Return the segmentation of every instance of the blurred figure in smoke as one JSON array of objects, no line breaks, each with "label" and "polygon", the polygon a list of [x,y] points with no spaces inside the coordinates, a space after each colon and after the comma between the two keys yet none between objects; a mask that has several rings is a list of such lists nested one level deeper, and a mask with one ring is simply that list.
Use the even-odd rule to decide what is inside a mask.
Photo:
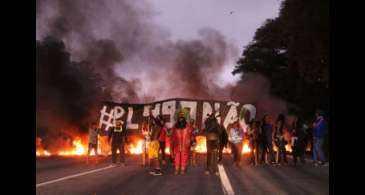
[{"label": "blurred figure in smoke", "polygon": [[275,131],[274,136],[275,134],[275,143],[278,149],[278,155],[277,162],[279,166],[282,163],[288,164],[286,153],[286,151],[285,147],[287,143],[284,138],[285,117],[284,114],[279,114],[277,120],[276,119]]},{"label": "blurred figure in smoke", "polygon": [[162,175],[160,164],[160,162],[158,158],[159,156],[160,144],[159,140],[160,134],[165,123],[161,115],[158,115],[155,119],[151,112],[150,115],[152,124],[151,122],[151,125],[152,130],[151,133],[151,141],[148,148],[148,156],[152,166],[155,168],[149,172],[150,174],[155,176],[160,175]]},{"label": "blurred figure in smoke", "polygon": [[267,155],[267,151],[269,155],[268,160],[270,165],[271,164],[275,164],[273,146],[273,136],[274,138],[273,129],[272,120],[270,116],[266,114],[267,115],[264,115],[262,123],[262,132],[264,139],[261,141],[263,141],[262,146],[263,146],[263,150],[261,156],[261,162],[265,162],[265,159]]},{"label": "blurred figure in smoke", "polygon": [[162,164],[165,165],[167,164],[166,160],[165,151],[166,145],[167,133],[167,129],[165,125],[165,121],[162,117],[161,115],[160,120],[160,124],[162,125],[160,134],[159,139],[159,145],[160,143],[159,151],[161,152],[161,156]]},{"label": "blurred figure in smoke", "polygon": [[219,138],[222,130],[220,125],[214,113],[211,114],[207,116],[209,117],[205,120],[205,130],[207,153],[207,169],[204,174],[214,174],[218,175],[218,168],[217,166],[218,162]]},{"label": "blurred figure in smoke", "polygon": [[123,166],[125,166],[125,156],[124,145],[126,141],[126,127],[125,123],[122,127],[122,121],[117,119],[115,127],[111,127],[109,130],[108,139],[109,144],[111,141],[112,159],[112,163],[116,163],[116,155],[117,150],[119,150],[120,156],[120,164]]},{"label": "blurred figure in smoke", "polygon": [[249,146],[251,150],[250,155],[250,159],[251,157],[250,163],[253,165],[257,165],[258,163],[258,155],[259,145],[258,143],[259,129],[258,127],[259,123],[253,121],[249,123],[249,126],[247,130],[247,134],[249,139]]},{"label": "blurred figure in smoke", "polygon": [[227,148],[228,142],[228,137],[227,132],[223,125],[221,123],[220,127],[221,129],[221,133],[219,137],[219,150],[218,163],[222,163],[223,157],[223,151],[226,146]]},{"label": "blurred figure in smoke", "polygon": [[242,149],[243,145],[244,132],[242,128],[239,123],[238,118],[237,119],[234,123],[229,125],[227,129],[228,129],[228,138],[231,144],[232,150],[234,157],[234,162],[237,167],[241,167],[241,163]]},{"label": "blurred figure in smoke", "polygon": [[172,127],[171,140],[174,154],[175,166],[175,175],[178,175],[180,170],[180,174],[183,175],[185,174],[186,167],[188,159],[191,141],[191,138],[192,130],[190,126],[187,122],[187,111],[183,109],[183,110],[179,111],[177,121],[173,128]]},{"label": "blurred figure in smoke", "polygon": [[142,166],[146,166],[151,164],[150,163],[148,160],[147,151],[148,151],[148,147],[151,141],[151,134],[150,127],[148,119],[148,120],[143,121],[142,126],[142,134],[144,138],[143,143],[143,147],[142,162]]},{"label": "blurred figure in smoke", "polygon": [[196,166],[196,156],[195,147],[197,144],[196,137],[199,132],[199,130],[196,125],[194,119],[191,119],[190,121],[190,125],[192,129],[192,134],[190,150],[191,164],[192,166]]},{"label": "blurred figure in smoke", "polygon": [[328,164],[324,162],[326,161],[323,150],[323,144],[325,136],[327,132],[327,124],[324,118],[324,115],[322,111],[318,110],[316,113],[316,120],[313,124],[313,156],[314,164],[315,166],[322,165],[327,166]]},{"label": "blurred figure in smoke", "polygon": [[94,149],[95,156],[96,162],[97,164],[98,160],[98,136],[100,133],[101,132],[100,129],[97,128],[97,124],[96,122],[92,122],[89,128],[88,134],[89,132],[89,136],[88,143],[89,141],[88,147],[87,164],[89,163],[89,159],[92,149]]},{"label": "blurred figure in smoke", "polygon": [[295,166],[296,164],[298,156],[299,157],[302,164],[306,163],[305,162],[304,156],[306,143],[306,135],[302,121],[298,118],[293,122],[293,135],[292,139],[293,161]]}]

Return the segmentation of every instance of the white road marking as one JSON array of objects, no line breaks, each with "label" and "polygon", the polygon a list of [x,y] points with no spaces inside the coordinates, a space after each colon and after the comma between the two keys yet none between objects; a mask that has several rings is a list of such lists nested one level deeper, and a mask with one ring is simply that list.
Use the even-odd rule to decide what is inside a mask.
[{"label": "white road marking", "polygon": [[53,180],[37,184],[36,185],[37,188],[42,186],[57,182],[72,178],[78,177],[84,175],[100,171],[115,167],[115,165],[111,165],[106,167],[105,167],[97,169],[96,169],[89,171],[76,174],[68,176]]},{"label": "white road marking", "polygon": [[220,165],[218,165],[219,174],[223,189],[223,191],[225,194],[226,195],[233,195],[235,194],[233,190],[232,186],[230,182],[223,166],[223,165],[218,164]]}]

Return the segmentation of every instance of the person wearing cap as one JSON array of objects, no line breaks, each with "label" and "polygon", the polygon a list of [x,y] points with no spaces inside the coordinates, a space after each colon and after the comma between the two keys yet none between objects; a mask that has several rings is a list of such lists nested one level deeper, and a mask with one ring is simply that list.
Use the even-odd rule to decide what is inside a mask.
[{"label": "person wearing cap", "polygon": [[108,131],[109,131],[108,138],[108,143],[111,143],[112,157],[112,163],[115,164],[116,164],[116,160],[117,154],[116,155],[117,150],[119,150],[120,156],[120,164],[123,166],[125,166],[125,156],[124,145],[126,141],[126,135],[127,137],[126,131],[126,127],[125,123],[122,127],[122,121],[120,120],[116,120],[116,124],[115,127],[111,127]]},{"label": "person wearing cap", "polygon": [[182,110],[178,112],[177,121],[171,131],[171,144],[173,149],[174,155],[175,175],[179,174],[184,175],[185,173],[188,160],[191,141],[191,139],[192,129],[190,125],[187,121],[187,111],[183,109]]},{"label": "person wearing cap", "polygon": [[323,115],[324,115],[322,111],[318,110],[316,113],[316,119],[314,123],[313,124],[313,156],[314,166],[322,165],[327,166],[326,160],[325,157],[323,150],[323,144],[325,136],[327,132],[327,124],[325,120]]}]

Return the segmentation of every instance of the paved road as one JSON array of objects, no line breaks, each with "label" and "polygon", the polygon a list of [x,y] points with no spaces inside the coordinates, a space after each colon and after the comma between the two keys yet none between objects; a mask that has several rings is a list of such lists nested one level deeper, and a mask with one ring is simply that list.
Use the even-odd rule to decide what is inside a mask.
[{"label": "paved road", "polygon": [[[140,160],[138,156],[128,156],[126,167],[117,166],[110,167],[110,157],[105,157],[98,165],[85,165],[83,159],[79,158],[69,158],[51,157],[37,160],[37,194],[42,195],[59,195],[64,194],[71,195],[76,194],[89,195],[140,194],[162,194],[160,195],[185,194],[191,195],[200,194],[230,194],[225,189],[227,183],[222,180],[222,173],[220,176],[210,175],[204,175],[205,155],[198,155],[198,167],[189,167],[187,174],[183,176],[175,176],[173,173],[173,167],[169,166],[163,167],[164,175],[160,176],[152,176],[148,174],[148,169],[140,166]],[[224,160],[223,166],[224,172],[227,176],[229,185],[231,186],[233,194],[293,194],[297,195],[304,194],[329,194],[329,167],[314,167],[309,164],[297,166],[273,166],[264,165],[255,167],[246,165],[241,168],[233,167],[231,157],[227,155]],[[50,181],[54,183],[45,183]]]}]

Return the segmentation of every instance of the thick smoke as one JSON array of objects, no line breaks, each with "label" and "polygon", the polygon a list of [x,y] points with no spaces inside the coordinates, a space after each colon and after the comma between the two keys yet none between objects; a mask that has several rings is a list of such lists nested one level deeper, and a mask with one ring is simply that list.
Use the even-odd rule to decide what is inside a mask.
[{"label": "thick smoke", "polygon": [[[154,11],[146,0],[135,1],[129,0],[110,0],[106,1],[90,0],[37,0],[37,57],[38,62],[37,97],[37,125],[55,129],[61,129],[68,126],[80,126],[91,119],[91,111],[98,103],[104,100],[135,102],[143,102],[178,97],[206,99],[226,100],[230,99],[257,104],[259,111],[275,113],[281,111],[285,111],[285,104],[279,100],[272,98],[269,94],[270,83],[259,75],[251,75],[248,80],[237,84],[220,87],[217,83],[217,78],[229,61],[238,56],[238,50],[219,32],[213,29],[206,28],[199,30],[197,39],[171,41],[167,31],[153,22]],[[55,42],[44,38],[49,36],[57,37]]]}]

